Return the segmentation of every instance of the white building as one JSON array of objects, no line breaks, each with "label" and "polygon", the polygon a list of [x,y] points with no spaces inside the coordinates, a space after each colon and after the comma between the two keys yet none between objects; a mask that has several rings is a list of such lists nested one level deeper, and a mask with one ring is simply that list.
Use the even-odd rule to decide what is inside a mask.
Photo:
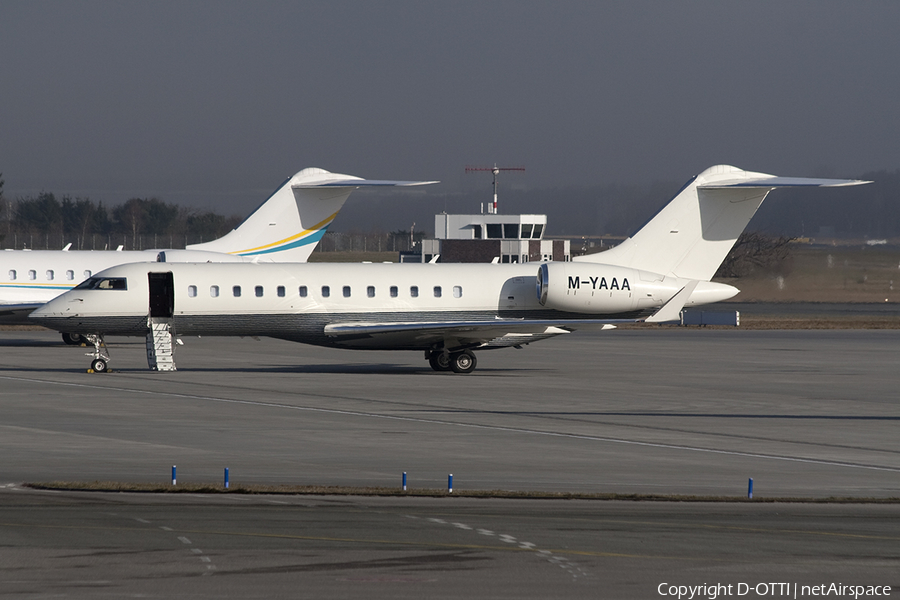
[{"label": "white building", "polygon": [[570,260],[569,240],[543,240],[547,222],[547,215],[527,214],[516,215],[488,214],[452,215],[444,213],[435,216],[435,239],[422,241],[421,261],[429,262],[437,255],[440,262],[493,262],[514,263],[552,260],[565,261]]}]

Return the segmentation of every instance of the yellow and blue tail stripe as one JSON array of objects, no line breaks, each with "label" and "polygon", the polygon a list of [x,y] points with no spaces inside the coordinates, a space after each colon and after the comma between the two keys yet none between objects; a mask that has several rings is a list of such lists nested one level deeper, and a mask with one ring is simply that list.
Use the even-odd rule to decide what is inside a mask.
[{"label": "yellow and blue tail stripe", "polygon": [[248,256],[275,253],[311,244],[317,244],[325,234],[329,225],[336,217],[338,213],[337,211],[330,216],[313,226],[299,233],[284,239],[258,247],[232,252],[230,253],[244,256]]}]

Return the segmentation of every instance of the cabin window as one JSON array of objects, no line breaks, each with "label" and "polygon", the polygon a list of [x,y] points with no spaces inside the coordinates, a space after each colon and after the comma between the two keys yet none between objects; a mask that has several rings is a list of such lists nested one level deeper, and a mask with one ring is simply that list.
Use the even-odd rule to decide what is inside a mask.
[{"label": "cabin window", "polygon": [[195,285],[189,285],[188,288],[188,296],[192,298],[196,297],[197,295],[197,286]]},{"label": "cabin window", "polygon": [[241,286],[237,285],[233,287],[233,296],[236,297],[241,297]]},{"label": "cabin window", "polygon": [[36,271],[34,270],[29,270],[28,273],[28,278],[31,280],[35,280],[36,278]]},{"label": "cabin window", "polygon": [[308,291],[307,286],[299,286],[299,296],[304,298],[308,296]]},{"label": "cabin window", "polygon": [[434,296],[434,297],[438,298],[442,297],[442,290],[441,286],[434,286],[433,290]]},{"label": "cabin window", "polygon": [[127,282],[125,278],[101,278],[95,288],[95,289],[110,290],[127,290]]},{"label": "cabin window", "polygon": [[390,286],[390,296],[395,298],[398,297],[398,287],[396,286]]},{"label": "cabin window", "polygon": [[461,298],[462,296],[462,287],[460,286],[453,286],[453,297],[456,298]]},{"label": "cabin window", "polygon": [[127,282],[126,278],[118,277],[92,277],[76,286],[74,289],[107,290],[127,290]]},{"label": "cabin window", "polygon": [[371,298],[375,297],[375,287],[373,286],[368,286],[367,289],[367,297]]},{"label": "cabin window", "polygon": [[279,286],[276,288],[277,296],[280,297],[285,297],[286,293],[285,288],[284,286]]},{"label": "cabin window", "polygon": [[83,272],[83,276],[84,278],[88,278],[91,277],[92,273],[90,270],[84,270]]},{"label": "cabin window", "polygon": [[48,281],[52,281],[54,278],[54,271],[52,270],[47,270],[46,273],[46,278]]},{"label": "cabin window", "polygon": [[16,270],[12,269],[8,273],[10,281],[11,280],[16,280],[17,274]]},{"label": "cabin window", "polygon": [[343,286],[342,293],[343,293],[343,297],[347,298],[351,296],[351,287],[349,286]]},{"label": "cabin window", "polygon": [[219,286],[215,285],[211,285],[213,286],[210,286],[210,296],[214,298],[219,296]]},{"label": "cabin window", "polygon": [[418,286],[411,286],[410,289],[410,296],[413,297],[418,297]]},{"label": "cabin window", "polygon": [[264,293],[264,291],[263,286],[259,285],[255,286],[255,296],[258,297],[263,297]]},{"label": "cabin window", "polygon": [[72,270],[67,270],[66,273],[66,279],[72,281],[70,280],[74,280],[74,271]]},{"label": "cabin window", "polygon": [[323,299],[324,298],[326,298],[330,297],[330,286],[322,286],[321,290]]}]

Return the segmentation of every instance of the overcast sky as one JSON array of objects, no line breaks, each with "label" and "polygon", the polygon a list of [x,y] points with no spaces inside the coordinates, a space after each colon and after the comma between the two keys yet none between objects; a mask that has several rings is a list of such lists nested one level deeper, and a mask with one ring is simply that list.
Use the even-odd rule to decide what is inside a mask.
[{"label": "overcast sky", "polygon": [[0,165],[8,198],[44,190],[114,202],[145,195],[226,213],[246,214],[286,178],[307,165],[370,178],[441,179],[429,194],[450,194],[479,185],[490,191],[490,175],[465,175],[465,165],[525,166],[525,173],[507,174],[505,182],[527,188],[666,180],[681,181],[719,162],[780,175],[854,177],[871,170],[900,168],[900,1],[781,1],[453,1],[155,2],[3,1],[0,7]]}]

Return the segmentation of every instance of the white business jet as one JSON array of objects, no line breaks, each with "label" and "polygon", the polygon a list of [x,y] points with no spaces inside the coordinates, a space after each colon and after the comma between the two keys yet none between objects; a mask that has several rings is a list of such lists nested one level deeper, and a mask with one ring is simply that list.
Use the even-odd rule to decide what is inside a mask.
[{"label": "white business jet", "polygon": [[[150,261],[167,262],[305,262],[354,189],[366,186],[413,186],[436,182],[369,180],[349,175],[333,173],[317,168],[305,168],[287,180],[234,230],[217,240],[190,245],[185,249],[130,251],[69,251],[70,246],[58,251],[8,250],[0,253],[0,324],[28,323],[27,316],[31,311],[100,271],[119,264]],[[78,333],[63,333],[63,339],[69,343],[78,341]]]},{"label": "white business jet", "polygon": [[151,329],[170,343],[173,330],[182,335],[263,336],[344,349],[423,350],[433,369],[467,373],[476,368],[474,350],[519,346],[580,329],[607,329],[624,320],[652,322],[676,321],[682,308],[726,300],[739,292],[735,287],[709,281],[768,193],[778,187],[810,186],[833,187],[868,183],[856,180],[787,178],[745,171],[729,166],[714,166],[695,177],[645,226],[614,249],[564,262],[527,264],[132,264],[107,269],[32,313],[32,320],[49,328],[92,332],[95,345],[93,371],[106,371],[109,357],[102,347],[102,335],[148,335],[148,354],[166,350],[152,343]]}]

